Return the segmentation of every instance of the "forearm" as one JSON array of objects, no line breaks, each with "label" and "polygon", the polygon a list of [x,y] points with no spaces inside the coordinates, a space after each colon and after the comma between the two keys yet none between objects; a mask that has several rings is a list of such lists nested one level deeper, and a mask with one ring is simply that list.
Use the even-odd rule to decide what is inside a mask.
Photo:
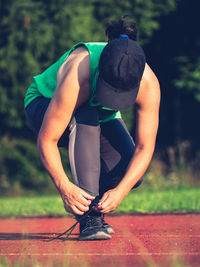
[{"label": "forearm", "polygon": [[70,181],[69,180],[63,168],[59,150],[56,143],[55,143],[51,141],[45,141],[38,137],[37,144],[38,151],[42,162],[44,166],[51,178],[59,192],[61,192],[63,187],[67,185],[65,184]]},{"label": "forearm", "polygon": [[117,187],[121,192],[124,198],[128,193],[139,180],[144,174],[148,167],[152,158],[154,147],[148,148],[142,148],[136,147],[135,152],[130,162],[126,172],[123,178]]}]

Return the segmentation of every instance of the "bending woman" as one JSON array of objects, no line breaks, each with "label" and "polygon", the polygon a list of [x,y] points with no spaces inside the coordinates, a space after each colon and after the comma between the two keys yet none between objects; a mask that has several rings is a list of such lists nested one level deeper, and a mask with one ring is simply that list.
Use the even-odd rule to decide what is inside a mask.
[{"label": "bending woman", "polygon": [[[137,31],[134,23],[125,23],[123,16],[119,21],[110,23],[107,28],[108,43],[78,43],[69,50],[55,63],[42,73],[33,78],[33,82],[26,93],[25,102],[26,117],[30,126],[37,135],[37,146],[42,163],[52,179],[62,198],[66,210],[74,214],[79,220],[91,207],[91,203],[98,195],[100,199],[97,208],[82,220],[80,224],[80,240],[95,239],[108,239],[114,231],[112,227],[105,222],[103,215],[116,209],[131,189],[139,185],[153,155],[158,125],[159,114],[160,92],[158,80],[146,62],[143,50],[136,42]],[[130,109],[135,103],[137,108],[136,131],[136,138],[134,143],[121,117],[120,111]],[[58,146],[68,147],[73,183],[68,178],[63,168]]]}]

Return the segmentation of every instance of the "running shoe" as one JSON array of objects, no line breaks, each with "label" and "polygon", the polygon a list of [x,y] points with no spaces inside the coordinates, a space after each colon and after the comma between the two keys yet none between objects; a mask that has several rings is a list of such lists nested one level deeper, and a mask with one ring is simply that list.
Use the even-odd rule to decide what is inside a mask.
[{"label": "running shoe", "polygon": [[107,230],[103,225],[102,216],[102,214],[98,212],[92,211],[92,212],[80,220],[80,231],[79,240],[103,240],[110,239],[111,237]]}]

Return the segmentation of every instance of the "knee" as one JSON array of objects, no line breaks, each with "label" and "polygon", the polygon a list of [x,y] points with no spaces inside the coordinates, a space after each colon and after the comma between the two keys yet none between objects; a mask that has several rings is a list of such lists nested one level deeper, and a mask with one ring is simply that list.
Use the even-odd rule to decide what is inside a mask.
[{"label": "knee", "polygon": [[98,126],[99,124],[99,118],[97,109],[95,107],[91,107],[87,105],[83,105],[83,106],[79,108],[75,114],[76,123],[78,124],[82,124],[90,126]]}]

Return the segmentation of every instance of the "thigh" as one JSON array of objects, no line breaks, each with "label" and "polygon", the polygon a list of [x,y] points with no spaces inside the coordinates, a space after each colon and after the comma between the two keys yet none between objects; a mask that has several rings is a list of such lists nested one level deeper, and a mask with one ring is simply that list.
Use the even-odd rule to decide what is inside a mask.
[{"label": "thigh", "polygon": [[[25,111],[27,122],[29,126],[36,135],[38,134],[43,121],[44,116],[47,109],[51,100],[51,99],[43,97],[44,96],[40,96],[36,98],[26,107]],[[57,146],[66,147],[68,146],[68,142],[69,130],[67,127],[65,131],[63,134],[60,139]]]},{"label": "thigh", "polygon": [[25,111],[27,121],[29,126],[35,134],[39,134],[38,133],[42,124],[43,119],[51,99],[40,96],[40,97],[35,98],[26,108]]}]

